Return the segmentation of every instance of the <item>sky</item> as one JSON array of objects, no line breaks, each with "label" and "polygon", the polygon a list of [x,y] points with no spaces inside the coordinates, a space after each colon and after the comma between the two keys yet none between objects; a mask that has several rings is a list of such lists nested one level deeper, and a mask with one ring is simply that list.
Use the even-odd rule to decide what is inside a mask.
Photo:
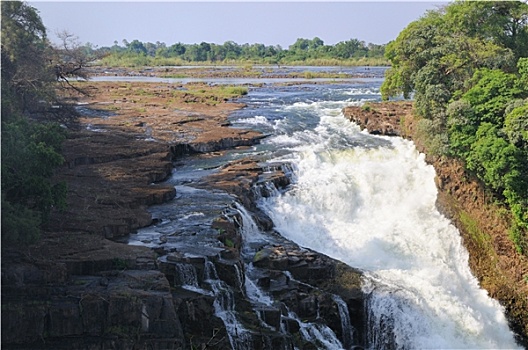
[{"label": "sky", "polygon": [[91,43],[97,47],[112,46],[116,40],[121,46],[124,39],[130,42],[137,39],[142,42],[163,42],[169,45],[180,42],[184,44],[195,44],[203,42],[220,44],[231,41],[241,45],[247,43],[251,44],[278,45],[285,49],[299,38],[312,39],[318,36],[327,45],[334,45],[339,42],[355,39],[376,44],[385,44],[397,37],[400,31],[413,21],[418,19],[429,10],[434,10],[449,3],[444,0],[433,2],[416,0],[411,2],[389,1],[366,1],[310,2],[294,1],[284,2],[275,0],[251,2],[243,1],[234,1],[224,2],[218,1],[202,2],[164,1],[160,2],[122,1],[107,2],[97,1],[59,1],[38,0],[27,2],[39,11],[42,20],[47,29],[48,36],[54,43],[58,41],[56,33],[66,31],[78,37],[80,44]]}]

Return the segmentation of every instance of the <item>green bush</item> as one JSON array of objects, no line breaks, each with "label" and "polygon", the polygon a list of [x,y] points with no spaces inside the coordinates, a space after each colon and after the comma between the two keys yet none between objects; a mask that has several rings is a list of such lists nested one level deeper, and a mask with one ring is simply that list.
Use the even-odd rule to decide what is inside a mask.
[{"label": "green bush", "polygon": [[228,94],[226,95],[237,96],[243,96],[248,94],[248,90],[246,87],[236,86],[227,86],[223,88],[224,93]]},{"label": "green bush", "polygon": [[40,232],[41,218],[39,212],[30,209],[20,204],[12,204],[2,196],[2,244],[29,244],[33,243],[38,239]]},{"label": "green bush", "polygon": [[448,135],[442,127],[437,121],[423,118],[419,120],[417,126],[417,136],[424,144],[427,148],[429,154],[434,155],[444,155],[448,153]]},{"label": "green bush", "polygon": [[470,82],[472,86],[463,96],[462,99],[468,101],[474,109],[481,121],[493,123],[497,125],[502,125],[504,118],[504,112],[507,105],[511,100],[521,95],[522,91],[516,86],[517,77],[513,74],[509,74],[499,70],[481,69],[476,72]]},{"label": "green bush", "polygon": [[65,137],[65,131],[55,123],[44,124],[30,121],[24,118],[15,118],[10,122],[6,122],[2,124],[1,152],[2,156],[1,180],[2,188],[2,240],[8,242],[26,242],[33,241],[40,226],[46,223],[53,207],[61,209],[65,207],[66,187],[65,183],[52,183],[51,178],[56,168],[63,164],[64,160],[60,153],[61,145]]},{"label": "green bush", "polygon": [[504,130],[510,142],[515,145],[522,148],[528,148],[528,100],[523,101],[524,104],[515,108],[505,116]]},{"label": "green bush", "polygon": [[460,157],[465,159],[470,151],[471,145],[475,140],[479,122],[472,107],[468,101],[462,100],[458,100],[449,104],[446,112],[447,114],[447,121],[450,149],[450,154]]}]

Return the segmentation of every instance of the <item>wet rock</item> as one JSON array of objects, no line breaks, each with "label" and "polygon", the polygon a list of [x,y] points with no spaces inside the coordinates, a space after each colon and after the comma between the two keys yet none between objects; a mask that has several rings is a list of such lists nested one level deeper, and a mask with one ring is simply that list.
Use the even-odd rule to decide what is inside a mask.
[{"label": "wet rock", "polygon": [[298,301],[298,307],[297,312],[299,317],[303,319],[309,319],[314,320],[317,316],[319,307],[317,299],[315,295],[310,295]]},{"label": "wet rock", "polygon": [[[4,323],[2,335],[2,345],[42,342],[45,338],[52,342],[35,346],[39,348],[65,348],[53,344],[53,339],[66,338],[71,340],[68,344],[83,343],[90,337],[96,336],[115,337],[120,347],[134,346],[142,343],[148,339],[154,341],[172,338],[171,342],[183,344],[183,332],[173,304],[169,285],[164,275],[157,271],[133,271],[108,273],[103,277],[76,279],[78,283],[55,290],[51,290],[47,300],[28,302],[24,297],[20,298],[10,295],[10,301],[3,306],[2,318]],[[135,340],[130,338],[130,334],[136,334]],[[106,283],[93,283],[105,279]]]},{"label": "wet rock", "polygon": [[48,312],[49,306],[46,301],[33,300],[29,303],[22,300],[14,300],[6,301],[5,298],[2,302],[2,342],[3,346],[10,344],[17,344],[32,343],[41,340],[46,330],[46,317]]},{"label": "wet rock", "polygon": [[288,317],[284,317],[283,316],[282,321],[285,325],[285,327],[288,333],[293,334],[295,334],[299,332],[300,330],[300,325],[298,321],[292,318]]},{"label": "wet rock", "polygon": [[214,298],[210,296],[200,295],[196,295],[183,299],[175,295],[174,300],[176,310],[182,325],[185,336],[193,346],[201,348],[202,344],[204,345],[210,342],[218,345],[214,348],[221,349],[227,349],[231,348],[222,320],[215,316],[214,304]]},{"label": "wet rock", "polygon": [[244,288],[244,269],[240,261],[236,260],[220,260],[214,263],[216,271],[220,280],[224,281],[227,285],[231,286],[235,292],[243,294],[242,292]]},{"label": "wet rock", "polygon": [[260,314],[261,319],[268,325],[272,327],[276,330],[280,330],[281,318],[282,318],[281,314],[281,310],[277,308],[267,307],[260,306],[262,307],[258,307],[254,308],[254,311]]}]

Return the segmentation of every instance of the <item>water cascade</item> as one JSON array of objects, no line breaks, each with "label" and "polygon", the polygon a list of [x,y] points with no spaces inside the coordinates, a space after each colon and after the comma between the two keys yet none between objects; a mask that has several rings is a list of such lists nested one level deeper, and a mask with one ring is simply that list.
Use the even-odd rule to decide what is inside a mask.
[{"label": "water cascade", "polygon": [[323,324],[316,323],[304,322],[292,311],[288,310],[287,316],[291,319],[295,320],[299,324],[301,333],[304,339],[317,345],[319,349],[334,350],[339,350],[344,348],[341,343],[337,338],[334,332],[330,328]]},{"label": "water cascade", "polygon": [[189,287],[193,289],[199,288],[197,274],[195,267],[191,264],[185,263],[176,263],[175,268],[177,273],[175,276],[178,281],[175,281],[174,285],[179,285],[184,288]]},{"label": "water cascade", "polygon": [[480,288],[468,265],[468,254],[462,244],[459,232],[436,208],[435,171],[416,150],[412,142],[403,139],[369,135],[344,118],[340,110],[346,105],[360,105],[366,101],[379,99],[379,86],[374,82],[361,87],[333,86],[298,89],[284,88],[258,90],[244,101],[250,106],[233,117],[235,125],[254,128],[270,135],[254,153],[274,164],[282,162],[292,165],[291,188],[283,194],[267,189],[270,196],[263,196],[258,206],[270,216],[279,234],[300,245],[321,252],[365,272],[364,290],[368,295],[368,348],[517,348],[514,338],[508,327],[503,308]]},{"label": "water cascade", "polygon": [[339,312],[341,323],[343,343],[344,347],[348,348],[352,346],[354,338],[354,333],[355,331],[351,324],[350,320],[350,316],[347,305],[342,298],[336,295],[333,295],[333,300],[337,306]]},{"label": "water cascade", "polygon": [[[281,306],[287,310],[287,317],[298,324],[300,333],[304,340],[317,345],[321,349],[336,350],[344,348],[341,342],[330,328],[325,323],[310,322],[306,322],[300,319],[296,313],[292,311],[284,304]],[[243,241],[246,248],[242,250],[247,254],[253,252],[248,246],[256,242],[263,242],[270,239],[261,233],[256,223],[249,212],[241,205],[236,202],[236,206],[241,218],[240,228],[243,236]],[[252,263],[247,263],[245,267],[246,274],[245,279],[246,293],[249,299],[256,305],[262,304],[268,307],[274,306],[274,301],[260,289],[252,279],[252,273],[254,269]],[[344,338],[347,344],[351,344],[353,339],[352,333],[353,329],[350,324],[350,316],[345,302],[337,296],[333,296],[334,301],[338,307],[342,325]],[[302,282],[296,281],[288,271],[283,272],[290,280],[302,285]],[[289,334],[289,330],[285,329],[281,319],[281,331],[285,334]],[[308,288],[313,289],[313,287],[306,284]]]},{"label": "water cascade", "polygon": [[353,145],[359,131],[349,126],[342,127],[342,121],[332,117],[322,117],[320,125],[313,132],[292,136],[298,144],[290,159],[296,170],[294,188],[283,195],[262,200],[262,208],[266,210],[282,235],[302,245],[364,270],[369,279],[365,285],[366,292],[371,294],[368,305],[371,324],[370,334],[384,333],[370,338],[375,349],[378,337],[387,341],[387,334],[394,334],[394,348],[510,348],[515,346],[501,307],[482,290],[469,270],[467,253],[462,245],[459,233],[435,208],[436,188],[434,184],[434,170],[415,149],[412,143],[401,139],[373,138],[370,147],[335,148],[341,143],[335,139],[345,137],[346,143]]},{"label": "water cascade", "polygon": [[214,263],[210,261],[206,261],[205,266],[205,271],[206,281],[211,287],[215,296],[214,306],[216,315],[223,320],[229,338],[232,349],[239,350],[248,350],[252,348],[252,340],[250,334],[237,319],[235,308],[235,300],[233,291],[221,280],[218,277]]}]

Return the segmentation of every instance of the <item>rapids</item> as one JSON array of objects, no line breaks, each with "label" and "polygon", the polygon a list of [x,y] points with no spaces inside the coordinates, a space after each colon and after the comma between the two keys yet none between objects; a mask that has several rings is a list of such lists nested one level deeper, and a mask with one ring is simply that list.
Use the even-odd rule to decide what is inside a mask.
[{"label": "rapids", "polygon": [[517,347],[504,315],[504,309],[481,288],[468,267],[468,254],[462,244],[459,232],[435,207],[437,191],[434,183],[435,171],[416,150],[412,142],[403,139],[369,135],[344,118],[340,110],[347,105],[360,105],[366,101],[379,99],[379,82],[374,80],[369,83],[354,84],[304,85],[297,87],[271,87],[254,90],[243,100],[249,107],[231,116],[232,125],[254,128],[270,135],[263,143],[253,149],[253,154],[268,162],[285,162],[291,164],[293,185],[284,193],[261,199],[259,205],[272,219],[279,233],[294,242],[342,261],[365,272],[364,289],[368,294],[368,347],[376,350],[392,346],[403,349],[434,348],[496,349]]},{"label": "rapids", "polygon": [[[232,126],[257,130],[269,136],[252,148],[227,152],[225,159],[215,160],[215,164],[191,164],[175,173],[172,179],[178,191],[179,206],[157,215],[164,218],[159,227],[142,229],[130,244],[156,246],[161,229],[172,232],[182,225],[211,230],[198,222],[214,216],[233,200],[230,196],[191,188],[192,179],[209,174],[219,161],[232,160],[250,155],[261,160],[263,164],[288,164],[292,184],[284,193],[272,188],[266,191],[275,195],[259,199],[259,207],[269,215],[280,234],[300,245],[328,255],[364,272],[363,290],[367,293],[367,349],[506,349],[519,348],[505,318],[504,309],[481,288],[469,269],[467,252],[463,246],[459,232],[436,208],[435,171],[415,148],[412,142],[399,138],[370,135],[346,119],[341,112],[343,107],[379,100],[383,69],[375,68],[378,77],[328,83],[313,81],[298,85],[273,85],[265,80],[261,87],[250,87],[248,95],[239,100],[248,106],[229,117]],[[232,299],[227,294],[214,304],[229,329],[232,346],[244,348],[245,337],[237,340],[230,333],[244,333],[233,317]],[[251,300],[266,306],[272,302],[252,283],[250,263],[246,268],[245,290]],[[244,238],[248,243],[266,240],[246,219]],[[224,296],[224,288],[215,278],[211,268],[209,281],[215,295]],[[312,325],[302,325],[307,339],[327,332]],[[328,349],[339,348],[331,334],[323,337]],[[218,243],[204,241],[200,248],[216,252]],[[186,244],[169,236],[168,243],[192,251]],[[191,278],[180,282],[188,288],[197,288]],[[242,253],[252,255],[252,248],[246,244]],[[251,216],[241,207],[237,207],[243,217]]]}]

